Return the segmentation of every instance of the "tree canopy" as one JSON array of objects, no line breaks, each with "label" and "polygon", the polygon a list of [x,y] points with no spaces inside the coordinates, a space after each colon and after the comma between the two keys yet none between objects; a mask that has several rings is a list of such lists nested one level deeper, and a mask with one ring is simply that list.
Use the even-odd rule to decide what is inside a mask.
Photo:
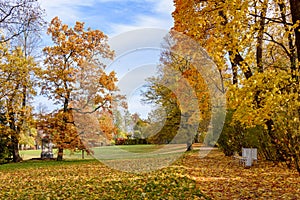
[{"label": "tree canopy", "polygon": [[[227,121],[219,144],[225,149],[231,149],[231,154],[235,150],[240,151],[241,144],[259,147],[267,159],[284,161],[290,166],[295,166],[300,172],[299,163],[299,141],[300,137],[299,132],[299,48],[299,2],[291,0],[281,1],[260,1],[252,0],[230,1],[218,1],[210,0],[206,1],[196,0],[191,1],[183,0],[174,0],[176,9],[173,13],[174,25],[173,29],[187,35],[195,40],[204,47],[217,65],[225,78],[230,77],[230,79],[224,79],[227,90],[228,105],[227,105],[229,121]],[[235,133],[230,133],[225,130],[235,131]],[[252,139],[247,139],[246,135]]]}]

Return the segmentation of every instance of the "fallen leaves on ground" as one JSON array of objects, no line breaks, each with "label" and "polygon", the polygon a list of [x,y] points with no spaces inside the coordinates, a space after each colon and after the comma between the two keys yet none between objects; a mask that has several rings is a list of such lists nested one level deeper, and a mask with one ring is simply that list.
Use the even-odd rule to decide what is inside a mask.
[{"label": "fallen leaves on ground", "polygon": [[0,170],[0,199],[198,199],[202,196],[200,192],[196,187],[196,182],[185,175],[185,170],[178,168],[167,168],[157,171],[145,174],[126,173],[111,169],[97,161],[81,162],[78,161],[73,163],[58,165],[49,162],[49,166],[38,167],[38,165],[24,168],[19,164],[21,168],[16,168]]},{"label": "fallen leaves on ground", "polygon": [[245,168],[239,164],[238,160],[234,160],[230,157],[225,157],[222,153],[217,150],[213,150],[205,158],[200,158],[196,152],[188,155],[185,155],[183,160],[181,161],[190,177],[192,179],[196,180],[197,186],[203,194],[213,199],[295,199],[293,200],[300,199],[300,176],[296,171],[290,170],[283,166],[276,165],[272,162],[260,161],[250,168]]},{"label": "fallen leaves on ground", "polygon": [[260,161],[251,168],[246,169],[240,165],[237,161],[225,156],[217,150],[213,150],[204,158],[199,158],[199,151],[194,151],[186,154],[172,165],[164,168],[160,170],[146,173],[127,173],[114,170],[95,160],[85,161],[65,161],[60,163],[55,161],[32,161],[27,163],[13,164],[0,166],[0,199],[300,199],[300,181],[299,174],[295,171],[289,170],[282,166],[275,165],[270,162],[264,162]]}]

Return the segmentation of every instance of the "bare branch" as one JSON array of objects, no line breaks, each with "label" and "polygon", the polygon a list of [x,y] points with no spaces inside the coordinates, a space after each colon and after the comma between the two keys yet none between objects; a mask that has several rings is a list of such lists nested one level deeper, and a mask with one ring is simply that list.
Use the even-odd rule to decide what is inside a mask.
[{"label": "bare branch", "polygon": [[291,57],[291,55],[288,49],[281,43],[275,40],[273,36],[270,34],[266,32],[263,33],[265,34],[269,37],[271,38],[269,39],[263,39],[266,41],[272,42],[278,45],[283,48],[283,49],[288,56]]},{"label": "bare branch", "polygon": [[[264,17],[260,15],[250,13],[250,16],[257,17],[270,21],[276,23],[283,24],[291,26],[293,26],[293,24],[288,22],[283,22],[285,21],[279,20],[282,18],[274,18]],[[285,15],[288,16],[290,15]]]}]

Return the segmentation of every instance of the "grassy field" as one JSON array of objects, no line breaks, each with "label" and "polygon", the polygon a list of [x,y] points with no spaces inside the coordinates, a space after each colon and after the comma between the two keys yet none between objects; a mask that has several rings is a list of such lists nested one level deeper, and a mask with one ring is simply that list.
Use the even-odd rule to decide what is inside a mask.
[{"label": "grassy field", "polygon": [[[124,159],[124,152],[128,157],[128,159],[132,158],[137,157],[157,156],[157,151],[159,151],[162,155],[165,151],[165,153],[170,153],[174,154],[176,152],[184,152],[185,148],[185,145],[174,145],[174,147],[166,148],[168,149],[163,149],[163,145],[119,145],[115,146],[105,146],[92,149],[94,151],[94,155],[90,156],[85,154],[84,158],[87,159],[91,159],[100,157],[102,159],[114,160],[117,159]],[[41,150],[22,150],[24,151],[20,151],[20,154],[23,159],[24,160],[28,160],[34,158],[39,158],[41,153]],[[82,153],[81,151],[77,152],[70,152],[69,150],[65,150],[64,153],[64,158],[67,159],[81,159],[82,157]],[[53,149],[54,157],[56,157],[57,153],[57,149]]]},{"label": "grassy field", "polygon": [[[21,149],[20,154],[23,159],[24,160],[28,160],[34,158],[40,158],[41,154],[41,150],[22,150]],[[82,155],[81,151],[79,152],[71,152],[68,150],[64,150],[64,158],[67,159],[81,159]],[[55,148],[53,151],[54,157],[58,156],[57,155],[57,151]],[[85,158],[90,159],[94,158],[91,156],[87,156],[85,152]]]},{"label": "grassy field", "polygon": [[[23,159],[24,160],[28,160],[34,158],[40,158],[41,152],[41,150],[23,150],[19,152],[21,153],[20,154]],[[64,158],[67,159],[81,159],[82,157],[82,153],[80,152],[71,152],[67,150],[65,150],[64,153]],[[87,159],[91,159],[94,157],[86,155],[86,152],[85,154],[85,158]],[[57,155],[57,151],[55,150],[53,150],[54,156],[55,158]]]},{"label": "grassy field", "polygon": [[[182,155],[177,161],[170,165],[159,170],[145,173],[128,173],[112,169],[100,162],[94,159],[67,159],[61,162],[53,161],[36,161],[32,160],[21,163],[0,165],[0,199],[300,199],[300,181],[299,174],[280,165],[274,165],[273,163],[260,161],[250,169],[246,169],[240,165],[237,161],[225,156],[217,150],[213,150],[204,158],[199,158],[199,149]],[[131,145],[132,151],[145,152],[149,152],[151,148],[158,148],[149,146],[144,151],[138,145],[136,150]],[[121,160],[117,159],[110,162],[122,163],[126,164],[126,160]],[[141,162],[136,162],[137,166]]]}]

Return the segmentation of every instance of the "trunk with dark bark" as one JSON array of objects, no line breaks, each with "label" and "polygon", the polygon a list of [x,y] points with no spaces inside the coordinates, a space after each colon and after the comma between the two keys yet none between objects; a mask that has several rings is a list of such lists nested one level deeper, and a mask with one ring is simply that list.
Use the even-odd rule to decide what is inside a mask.
[{"label": "trunk with dark bark", "polygon": [[[292,17],[293,24],[296,24],[299,19],[300,21],[300,1],[298,0],[290,0],[291,13]],[[299,70],[300,54],[300,26],[297,26],[294,31],[295,32],[295,36],[296,40],[295,42],[297,50],[298,66],[298,72]]]},{"label": "trunk with dark bark", "polygon": [[[256,59],[258,71],[259,73],[263,73],[264,69],[263,62],[263,39],[265,27],[265,21],[266,13],[268,8],[269,7],[265,6],[262,10],[260,15],[261,17],[259,25],[258,35],[257,40],[256,55]],[[268,4],[266,0],[264,2],[265,5],[269,5]]]},{"label": "trunk with dark bark", "polygon": [[22,161],[22,159],[19,153],[19,142],[17,137],[16,136],[12,136],[11,138],[12,146],[11,146],[13,158],[13,162],[18,162]]},{"label": "trunk with dark bark", "polygon": [[185,151],[189,151],[193,150],[192,143],[191,142],[187,142],[187,150]]},{"label": "trunk with dark bark", "polygon": [[20,132],[20,128],[19,130],[15,123],[14,113],[11,111],[13,110],[12,107],[14,106],[10,105],[9,109],[10,111],[8,115],[9,125],[10,130],[12,131],[11,140],[11,152],[13,156],[13,162],[18,162],[22,161],[22,159],[19,153],[19,141],[18,136]]},{"label": "trunk with dark bark", "polygon": [[63,151],[64,149],[60,147],[59,149],[58,147],[58,152],[57,161],[62,161],[63,159]]}]

